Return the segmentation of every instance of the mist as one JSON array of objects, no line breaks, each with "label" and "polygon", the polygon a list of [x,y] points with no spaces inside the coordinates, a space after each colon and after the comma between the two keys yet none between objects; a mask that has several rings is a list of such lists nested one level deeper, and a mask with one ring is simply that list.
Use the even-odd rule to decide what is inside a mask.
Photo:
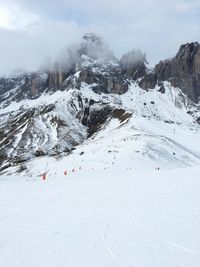
[{"label": "mist", "polygon": [[59,56],[61,50],[73,44],[79,43],[83,35],[88,32],[93,32],[102,37],[107,43],[110,49],[114,52],[115,56],[119,58],[126,52],[139,49],[142,53],[146,53],[147,60],[152,66],[160,60],[174,56],[181,44],[191,41],[200,41],[200,34],[198,26],[200,22],[198,11],[200,7],[200,2],[195,0],[188,1],[182,0],[178,0],[163,2],[156,0],[143,0],[139,1],[126,0],[121,3],[117,3],[113,0],[101,0],[94,1],[88,0],[84,1],[78,0],[72,2],[67,0],[50,1],[44,0],[45,1],[32,0],[28,1],[22,0],[12,0],[4,1],[0,0],[0,58],[1,62],[0,67],[0,74],[8,73],[16,69],[37,70],[42,65],[46,58],[51,57],[53,62]]}]

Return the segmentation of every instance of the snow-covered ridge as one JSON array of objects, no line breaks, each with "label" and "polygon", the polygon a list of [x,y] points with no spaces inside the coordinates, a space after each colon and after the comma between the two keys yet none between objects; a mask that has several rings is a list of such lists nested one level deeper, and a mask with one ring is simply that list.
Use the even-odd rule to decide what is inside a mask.
[{"label": "snow-covered ridge", "polygon": [[[34,73],[25,73],[15,77],[0,78],[0,171],[15,170],[26,170],[30,161],[52,156],[58,158],[72,158],[75,163],[74,155],[85,146],[95,161],[106,158],[105,151],[110,151],[111,156],[116,149],[110,144],[117,144],[123,153],[118,153],[127,159],[124,165],[132,165],[135,159],[138,165],[142,164],[148,168],[155,168],[155,165],[161,165],[167,168],[199,164],[199,151],[196,145],[199,141],[200,107],[192,102],[179,88],[172,86],[170,82],[156,79],[155,70],[149,71],[147,67],[146,55],[139,51],[134,50],[127,54],[120,60],[116,59],[102,40],[93,34],[84,35],[83,41],[80,45],[66,49],[59,61]],[[113,163],[110,157],[101,165],[101,169]],[[94,143],[98,148],[97,158],[92,156]],[[89,158],[85,161],[90,162]]]},{"label": "snow-covered ridge", "polygon": [[[69,65],[56,65],[49,71],[0,80],[0,239],[0,267],[34,266],[107,267],[126,266],[149,267],[200,267],[199,252],[200,248],[199,235],[200,209],[199,181],[200,163],[200,106],[193,103],[181,90],[165,80],[157,82],[154,71],[150,72],[142,60],[139,69],[130,62],[129,67],[123,65],[123,72],[118,60],[113,58],[100,39],[91,34],[85,36],[85,44],[80,51],[76,49],[77,62],[72,60]],[[145,60],[145,54],[135,55],[133,50],[132,57]],[[146,90],[140,88],[142,80],[145,86]],[[144,73],[148,75],[147,79],[143,77]],[[156,83],[151,88],[151,82]],[[127,60],[126,54],[123,63]],[[186,50],[192,46],[188,45]]]},{"label": "snow-covered ridge", "polygon": [[[12,126],[9,134],[0,142],[5,144],[10,133],[12,136],[11,141],[7,143],[9,160],[5,164],[14,164],[10,170],[24,169],[33,170],[31,159],[42,161],[57,162],[55,169],[59,169],[62,162],[67,160],[71,164],[78,165],[79,160],[87,168],[91,168],[91,163],[95,163],[96,168],[102,169],[114,166],[113,160],[118,160],[117,169],[120,161],[124,164],[124,168],[131,166],[137,169],[143,168],[154,169],[157,165],[165,169],[196,165],[200,163],[200,151],[195,144],[200,141],[199,132],[199,126],[196,121],[200,113],[197,106],[187,99],[178,88],[174,88],[166,81],[165,86],[165,94],[160,93],[159,89],[144,91],[135,83],[131,83],[128,92],[122,95],[110,94],[97,94],[92,91],[93,84],[82,83],[80,89],[73,89],[66,91],[58,91],[54,93],[44,93],[36,100],[25,100],[11,105],[1,110],[2,123],[6,124],[7,119],[18,117],[23,122],[18,128],[14,127],[14,133]],[[106,116],[97,130],[88,140],[88,130],[94,122],[100,120],[99,116]],[[64,158],[58,162],[53,158],[49,158],[44,155],[57,155]],[[27,111],[32,112],[33,119],[28,118]],[[70,155],[66,156],[73,147],[77,147]],[[36,168],[35,172],[42,172]]]}]

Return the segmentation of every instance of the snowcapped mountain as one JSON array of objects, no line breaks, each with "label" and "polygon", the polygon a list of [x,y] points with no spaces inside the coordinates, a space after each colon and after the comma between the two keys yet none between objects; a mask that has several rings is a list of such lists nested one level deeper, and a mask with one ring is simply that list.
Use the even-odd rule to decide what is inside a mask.
[{"label": "snowcapped mountain", "polygon": [[[200,45],[196,43],[183,45],[174,59],[158,63],[154,70],[149,70],[145,54],[139,51],[131,51],[118,60],[100,38],[93,34],[86,34],[81,44],[63,50],[58,61],[53,65],[41,69],[35,73],[27,73],[14,77],[0,78],[0,172],[26,171],[40,173],[46,161],[50,162],[53,170],[63,168],[66,160],[70,166],[82,164],[86,168],[91,168],[92,164],[98,162],[95,167],[101,169],[108,168],[145,168],[149,169],[161,167],[166,169],[200,164],[200,150],[196,145],[200,140],[200,106],[197,104],[200,90],[198,83],[200,70]],[[44,164],[37,164],[38,160]]]}]

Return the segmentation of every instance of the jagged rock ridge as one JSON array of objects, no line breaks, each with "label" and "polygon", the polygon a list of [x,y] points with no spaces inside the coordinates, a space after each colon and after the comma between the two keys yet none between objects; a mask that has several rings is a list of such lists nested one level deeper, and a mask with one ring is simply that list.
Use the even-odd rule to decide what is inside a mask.
[{"label": "jagged rock ridge", "polygon": [[199,102],[200,92],[200,44],[196,42],[192,43],[188,43],[181,46],[178,52],[174,58],[165,60],[156,65],[154,69],[153,73],[144,76],[144,77],[140,82],[140,86],[146,89],[150,88],[154,88],[157,82],[165,81],[169,81],[175,87],[179,88],[192,100],[197,103]]},{"label": "jagged rock ridge", "polygon": [[[145,54],[138,50],[127,52],[119,61],[104,43],[102,39],[93,34],[85,34],[80,45],[70,47],[62,51],[61,55],[57,62],[45,69],[41,69],[34,73],[26,73],[10,78],[0,77],[0,116],[1,120],[0,127],[0,168],[4,169],[8,167],[42,155],[65,155],[71,152],[75,146],[94,134],[106,124],[107,120],[117,117],[121,121],[130,118],[132,114],[114,102],[106,101],[103,95],[99,101],[86,97],[82,91],[84,85],[92,91],[98,94],[111,94],[122,95],[126,93],[133,82],[145,90],[154,89],[164,93],[166,80],[174,86],[179,87],[192,101],[197,102],[200,95],[200,51],[198,43],[194,43],[183,45],[175,57],[170,60],[161,61],[153,70],[149,70]],[[50,98],[50,102],[41,104],[46,97]],[[19,109],[14,110],[10,107],[16,104]],[[37,105],[25,101],[38,101]],[[183,95],[179,96],[184,99]]]}]

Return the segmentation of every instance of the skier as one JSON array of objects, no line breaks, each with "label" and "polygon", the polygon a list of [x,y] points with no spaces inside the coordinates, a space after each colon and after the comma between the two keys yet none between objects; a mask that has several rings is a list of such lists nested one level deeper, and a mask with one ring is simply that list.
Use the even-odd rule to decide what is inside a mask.
[{"label": "skier", "polygon": [[46,180],[47,176],[47,173],[44,173],[42,176],[42,180]]}]

